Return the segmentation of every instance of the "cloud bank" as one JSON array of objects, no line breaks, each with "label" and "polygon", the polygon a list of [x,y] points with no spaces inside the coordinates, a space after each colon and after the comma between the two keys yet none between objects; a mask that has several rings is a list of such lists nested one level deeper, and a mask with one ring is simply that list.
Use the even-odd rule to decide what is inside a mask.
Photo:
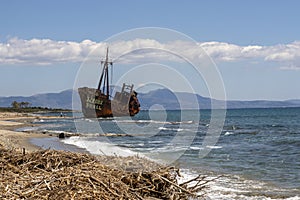
[{"label": "cloud bank", "polygon": [[[190,58],[199,58],[203,54],[203,50],[216,62],[233,62],[246,60],[259,60],[265,62],[277,62],[281,69],[288,70],[300,70],[300,41],[296,41],[288,44],[281,44],[270,46],[263,46],[255,45],[243,46],[222,42],[198,42],[197,45],[202,48],[195,49],[190,43],[183,41],[176,41],[164,43],[149,39],[136,39],[128,41],[117,41],[109,44],[112,58],[121,53],[135,51],[118,62],[130,62],[143,61],[146,52],[148,58],[154,59],[154,61],[165,60],[171,60],[176,62],[176,57],[159,51],[153,51],[154,49],[173,49],[180,50],[183,56],[187,56]],[[89,53],[96,49],[102,51],[94,58],[99,60],[104,56],[105,48],[109,45],[104,42],[97,43],[90,40],[85,40],[81,42],[63,41],[58,41],[47,39],[35,39],[27,40],[15,38],[11,38],[6,42],[0,44],[0,65],[30,64],[39,65],[46,65],[58,63],[81,62],[88,57]],[[145,48],[151,48],[151,51],[146,51]]]}]

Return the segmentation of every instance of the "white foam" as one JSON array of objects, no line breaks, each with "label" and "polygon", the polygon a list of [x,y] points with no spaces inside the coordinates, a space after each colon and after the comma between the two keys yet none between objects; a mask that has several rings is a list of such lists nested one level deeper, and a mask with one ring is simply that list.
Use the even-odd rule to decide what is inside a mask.
[{"label": "white foam", "polygon": [[[247,180],[237,175],[226,175],[224,176],[212,181],[213,182],[208,183],[208,188],[198,194],[200,195],[206,192],[206,197],[209,199],[218,199],[222,200],[233,199],[260,200],[258,199],[266,200],[270,200],[275,198],[268,196],[263,196],[266,194],[263,192],[269,189],[274,191],[274,189],[262,182],[251,180]],[[96,141],[91,141],[90,138],[85,138],[77,136],[72,136],[74,137],[67,138],[61,141],[67,144],[75,145],[81,148],[84,148],[88,151],[93,154],[112,156],[132,156],[137,155],[137,152],[135,152],[126,148],[120,147],[108,142]],[[182,183],[198,176],[199,172],[194,172],[190,170],[185,169],[181,169],[179,173],[183,176],[178,178],[179,183]],[[166,146],[163,148],[156,148],[150,151],[152,155],[157,153],[158,158],[161,158],[162,152],[166,152],[169,157],[168,149],[173,153],[177,150],[183,150],[181,149],[176,149]],[[206,173],[208,177],[207,180],[211,180],[217,177],[217,176],[211,173]],[[300,200],[299,196],[291,197],[286,199],[290,200]],[[155,160],[160,161],[160,159],[158,159],[154,156],[148,155],[148,159],[154,158]],[[207,148],[223,148],[220,146],[207,146]],[[144,157],[148,153],[141,154],[139,153],[140,156]],[[190,147],[192,149],[196,149],[199,147]],[[185,149],[189,147],[187,147],[182,147]],[[203,170],[201,173],[203,174]]]},{"label": "white foam", "polygon": [[185,121],[181,123],[191,124],[195,122],[192,120],[188,121]]},{"label": "white foam", "polygon": [[160,144],[164,142],[161,140],[151,140],[153,141],[149,141],[148,143],[153,144]]},{"label": "white foam", "polygon": [[45,122],[45,120],[41,119],[35,119],[34,118],[33,123],[36,123]]},{"label": "white foam", "polygon": [[92,120],[90,120],[92,119],[85,118],[84,121],[91,122],[96,122]]},{"label": "white foam", "polygon": [[192,147],[191,145],[190,149],[195,150],[200,150],[204,148],[200,147]]},{"label": "white foam", "polygon": [[233,135],[235,133],[227,131],[224,135],[227,135],[225,136],[229,135]]},{"label": "white foam", "polygon": [[159,130],[170,131],[174,131],[178,132],[185,131],[190,131],[190,129],[175,128],[170,128],[162,127],[158,127]]},{"label": "white foam", "polygon": [[63,133],[69,135],[77,135],[77,133],[64,131],[56,130],[51,130],[43,129],[42,131],[47,133],[58,134]]},{"label": "white foam", "polygon": [[15,129],[18,131],[26,132],[35,131],[39,129],[39,127],[22,127],[24,128]]},{"label": "white foam", "polygon": [[111,143],[102,142],[98,141],[93,141],[87,140],[84,138],[77,136],[72,136],[74,137],[67,138],[61,141],[65,142],[63,143],[74,145],[78,147],[86,149],[86,150],[92,154],[100,155],[113,156],[122,156],[124,157],[129,156],[133,156],[138,154],[128,149],[119,147]]},{"label": "white foam", "polygon": [[175,121],[171,122],[169,121],[165,121],[149,120],[114,120],[115,122],[120,123],[145,123],[160,124],[171,124],[169,125],[176,124],[191,124],[195,123],[195,122],[191,120],[189,121]]},{"label": "white foam", "polygon": [[163,121],[147,120],[114,120],[115,122],[120,123],[146,123],[161,124],[170,124],[170,122]]},{"label": "white foam", "polygon": [[212,149],[220,149],[224,147],[220,146],[212,146],[208,145],[205,147]]},{"label": "white foam", "polygon": [[[224,200],[230,200],[234,199],[245,200],[284,200],[300,200],[299,195],[295,196],[286,198],[280,198],[275,194],[283,191],[279,188],[273,188],[267,185],[266,183],[253,180],[248,180],[236,175],[232,176],[233,175],[225,175],[221,177],[217,178],[217,176],[210,173],[206,175],[207,175],[206,180],[213,180],[206,185],[209,186],[202,191],[198,193],[200,195],[205,194],[203,199]],[[200,173],[186,169],[181,169],[180,171],[181,177],[177,177],[178,183],[180,184],[192,179],[198,176]],[[271,191],[275,192],[273,196],[269,196],[268,192],[272,193]],[[205,175],[202,171],[201,170],[201,174]],[[193,186],[192,184],[188,186]]]}]

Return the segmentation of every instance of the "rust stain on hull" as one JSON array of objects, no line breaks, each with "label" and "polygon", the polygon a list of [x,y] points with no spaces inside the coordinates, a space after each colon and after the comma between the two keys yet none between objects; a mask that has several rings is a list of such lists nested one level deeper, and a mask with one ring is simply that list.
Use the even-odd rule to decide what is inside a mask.
[{"label": "rust stain on hull", "polygon": [[108,69],[110,64],[112,67],[112,62],[108,61],[108,48],[105,61],[100,61],[103,67],[102,72],[98,86],[98,88],[90,88],[86,87],[78,88],[78,90],[81,101],[83,115],[87,118],[97,118],[101,117],[103,118],[117,116],[133,116],[140,112],[140,104],[137,97],[137,93],[133,89],[133,85],[129,85],[123,84],[121,92],[116,92],[115,96],[111,100],[109,92],[110,88],[109,81],[109,74]]}]

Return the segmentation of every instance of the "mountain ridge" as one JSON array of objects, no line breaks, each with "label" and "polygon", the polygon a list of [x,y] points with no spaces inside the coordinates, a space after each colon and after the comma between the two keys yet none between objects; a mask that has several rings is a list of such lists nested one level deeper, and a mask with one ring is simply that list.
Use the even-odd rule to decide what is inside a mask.
[{"label": "mountain ridge", "polygon": [[[167,89],[157,89],[144,93],[140,93],[138,97],[141,104],[141,109],[149,109],[155,107],[155,105],[159,105],[165,109],[169,110],[186,109],[210,109],[213,101],[217,106],[225,103],[219,100],[213,99],[196,94],[185,92],[173,92]],[[74,95],[72,89],[68,89],[57,93],[47,93],[37,94],[30,96],[25,97],[21,96],[0,97],[0,107],[10,107],[13,101],[22,102],[29,102],[33,106],[38,106],[51,108],[55,108],[72,109],[72,99],[74,99],[73,104],[75,109],[80,109],[80,101],[79,97],[78,92],[74,90]],[[278,101],[260,100],[246,100],[248,101],[230,100],[226,101],[227,107],[228,109],[241,108],[265,108],[288,107],[300,107],[300,99],[293,99],[289,100]]]}]

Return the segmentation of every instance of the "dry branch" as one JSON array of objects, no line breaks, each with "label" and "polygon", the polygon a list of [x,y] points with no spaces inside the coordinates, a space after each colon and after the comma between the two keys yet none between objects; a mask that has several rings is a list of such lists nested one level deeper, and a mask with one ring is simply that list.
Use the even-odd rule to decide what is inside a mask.
[{"label": "dry branch", "polygon": [[[131,161],[117,157],[105,157],[97,158],[91,155],[62,151],[46,150],[23,154],[12,150],[7,150],[0,146],[0,171],[1,175],[0,188],[0,199],[148,199],[186,199],[197,196],[196,192],[204,185],[200,183],[199,177],[180,185],[178,183],[176,178],[179,174],[178,169],[165,167],[157,168],[157,164],[137,157],[131,157]],[[132,164],[134,163],[139,166],[148,165],[148,167],[141,167],[144,169],[150,169],[150,166],[155,166],[156,171],[137,171],[137,167]],[[195,181],[194,187],[188,187],[187,185]],[[101,162],[104,160],[108,162]],[[115,167],[112,167],[113,163]]]}]

